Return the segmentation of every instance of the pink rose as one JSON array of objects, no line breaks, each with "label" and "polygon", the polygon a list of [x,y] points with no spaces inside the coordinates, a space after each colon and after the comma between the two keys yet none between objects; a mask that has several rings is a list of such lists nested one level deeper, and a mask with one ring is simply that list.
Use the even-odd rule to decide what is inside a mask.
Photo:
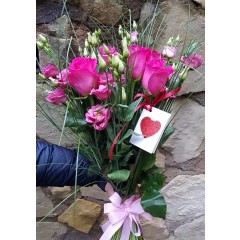
[{"label": "pink rose", "polygon": [[[101,56],[107,64],[109,64],[108,57],[109,56],[105,53],[104,48],[104,46],[100,46],[99,48],[99,52]],[[110,56],[117,55],[118,55],[118,54],[117,50],[113,47],[109,46],[107,46],[109,50],[110,54],[109,54]]]},{"label": "pink rose", "polygon": [[150,60],[146,63],[146,67],[143,76],[142,81],[142,85],[148,94],[153,95],[157,94],[158,93],[163,90],[164,90],[166,83],[169,77],[173,72],[174,71],[172,67],[170,66],[166,66],[168,67],[164,68],[165,60],[153,59],[151,60]]},{"label": "pink rose", "polygon": [[[99,104],[96,105],[91,107],[85,115],[86,119],[87,122],[94,125],[92,126],[97,130],[102,130],[106,128],[108,124],[108,122],[111,116],[109,108],[104,108],[103,105]],[[102,109],[99,111],[97,110]]]},{"label": "pink rose", "polygon": [[138,42],[138,33],[139,32],[135,31],[131,33],[131,41],[134,43]]},{"label": "pink rose", "polygon": [[174,58],[176,55],[176,48],[175,47],[165,46],[164,45],[163,52],[162,54],[167,57],[170,58]]},{"label": "pink rose", "polygon": [[67,69],[63,69],[56,77],[57,78],[56,81],[58,83],[59,87],[64,88],[66,87],[67,83]]},{"label": "pink rose", "polygon": [[55,77],[58,73],[59,75],[59,71],[57,67],[53,64],[48,64],[50,65],[46,65],[42,70],[43,75],[48,78],[51,77]]},{"label": "pink rose", "polygon": [[186,59],[183,55],[181,59],[184,63],[184,65],[188,65],[190,67],[195,69],[201,66],[202,64],[202,62],[203,60],[201,55],[193,54],[192,54],[187,58]]},{"label": "pink rose", "polygon": [[80,57],[82,58],[78,58],[74,59],[68,69],[69,71],[68,76],[69,84],[75,88],[77,92],[78,92],[83,96],[88,96],[92,89],[97,88],[99,84],[99,76],[96,72],[96,67],[97,61],[96,59],[86,58]]},{"label": "pink rose", "polygon": [[90,93],[91,95],[95,95],[97,99],[101,100],[102,101],[106,101],[112,93],[112,92],[108,87],[107,85],[99,85],[98,89],[92,89]]},{"label": "pink rose", "polygon": [[133,45],[129,47],[129,56],[127,60],[128,65],[130,74],[134,80],[138,80],[142,78],[143,73],[145,69],[145,65],[147,60],[149,59],[151,52],[151,50],[150,49],[135,45]]},{"label": "pink rose", "polygon": [[47,101],[52,104],[58,105],[62,105],[62,103],[67,101],[67,98],[63,89],[59,88],[58,88],[53,91],[49,93],[48,94],[46,98]]}]

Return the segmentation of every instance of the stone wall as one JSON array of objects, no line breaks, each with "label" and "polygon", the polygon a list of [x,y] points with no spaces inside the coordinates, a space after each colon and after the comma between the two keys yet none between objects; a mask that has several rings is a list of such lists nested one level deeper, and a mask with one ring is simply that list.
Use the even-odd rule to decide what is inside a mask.
[{"label": "stone wall", "polygon": [[[204,240],[204,181],[205,139],[204,120],[205,107],[204,64],[198,69],[199,73],[191,72],[190,77],[185,83],[176,102],[175,110],[184,103],[172,123],[175,132],[157,152],[157,164],[164,168],[164,173],[167,177],[166,184],[162,190],[168,206],[166,221],[156,218],[152,221],[142,222],[146,240]],[[72,49],[77,49],[78,42],[83,45],[87,32],[94,29],[97,22],[107,26],[117,23],[121,20],[122,13],[132,10],[132,17],[140,23],[146,17],[152,15],[154,7],[157,1],[121,0],[69,0],[67,4],[68,9],[61,18],[62,0],[43,1],[37,0],[37,34],[41,33],[46,35],[50,42],[55,45],[60,37],[60,51],[63,56],[67,48],[67,39],[73,37]],[[72,223],[72,206],[74,199],[72,195],[62,203],[61,202],[74,191],[69,187],[59,188],[37,188],[37,222],[44,218],[43,222],[37,224],[37,240],[59,239],[66,240],[78,239],[93,240],[98,239],[102,232],[99,226],[103,219],[102,206],[108,200],[106,194],[100,191],[97,186],[82,188],[77,195],[78,199],[77,204],[77,221],[82,223],[80,227]],[[193,37],[204,43],[205,32],[204,27],[205,22],[204,13],[205,2],[201,0],[192,1],[190,15],[188,10],[187,1],[181,0],[164,1],[160,0],[163,13],[168,13],[164,21],[165,29],[156,47],[160,51],[168,38],[178,34],[183,38],[186,31],[186,25],[188,21],[188,40]],[[53,143],[58,144],[60,134],[37,110],[37,138]],[[37,100],[43,104],[47,86],[37,79]],[[74,140],[62,137],[61,146],[74,147]],[[40,51],[39,55],[41,67],[46,65],[49,60]],[[90,208],[95,208],[94,214],[85,211]],[[61,125],[61,111],[56,117]],[[61,23],[63,31],[59,33],[58,24]],[[204,46],[200,51],[204,58]],[[156,25],[160,25],[160,16]],[[188,93],[193,93],[189,99]],[[76,40],[73,27],[77,36]],[[88,228],[93,223],[93,227]]]}]

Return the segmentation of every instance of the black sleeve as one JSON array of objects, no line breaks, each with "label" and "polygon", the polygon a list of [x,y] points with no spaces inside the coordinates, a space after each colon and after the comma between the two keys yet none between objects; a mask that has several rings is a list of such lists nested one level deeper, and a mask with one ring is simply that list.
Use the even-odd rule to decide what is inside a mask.
[{"label": "black sleeve", "polygon": [[[44,187],[51,186],[74,186],[75,184],[76,163],[77,157],[77,150],[72,150],[52,144],[48,144],[41,141],[36,141],[36,185]],[[88,186],[96,184],[104,191],[106,180],[99,176],[98,175],[88,176],[87,173],[90,163],[79,153],[78,158],[78,164],[77,185],[82,186],[89,184]]]}]

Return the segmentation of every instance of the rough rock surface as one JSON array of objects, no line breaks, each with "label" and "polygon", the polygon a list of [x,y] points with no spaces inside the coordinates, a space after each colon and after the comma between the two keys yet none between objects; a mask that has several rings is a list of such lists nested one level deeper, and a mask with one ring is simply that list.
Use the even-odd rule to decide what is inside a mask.
[{"label": "rough rock surface", "polygon": [[55,199],[65,199],[68,195],[69,197],[69,195],[71,191],[71,187],[69,186],[66,186],[62,187],[50,187],[48,188],[52,194]]},{"label": "rough rock surface", "polygon": [[39,240],[48,240],[52,239],[57,240],[63,239],[62,238],[67,231],[67,227],[63,224],[56,222],[44,222],[40,223],[37,223],[36,230],[36,239]]},{"label": "rough rock surface", "polygon": [[181,163],[192,159],[200,155],[200,154],[204,149],[205,127],[204,125],[205,121],[205,108],[194,101],[190,99],[181,99],[176,101],[174,109],[177,110],[181,106],[182,106],[179,111],[176,115],[173,120],[172,125],[174,129],[174,132],[169,138],[163,145],[163,147],[166,151],[170,153],[174,162]]},{"label": "rough rock surface", "polygon": [[[37,187],[36,190],[36,218],[43,217],[49,213],[53,208],[53,204],[51,200],[46,196],[40,187]],[[48,216],[52,216],[52,212],[51,214]]]},{"label": "rough rock surface", "polygon": [[84,197],[90,197],[90,198],[102,200],[107,202],[108,200],[109,202],[109,198],[107,193],[102,191],[97,185],[93,185],[92,187],[81,187],[80,192],[81,190],[81,195]]},{"label": "rough rock surface", "polygon": [[101,206],[93,202],[88,201],[81,199],[77,199],[75,203],[74,203],[62,214],[58,217],[58,221],[62,223],[66,223],[70,226],[77,230],[82,232],[89,233],[89,232],[93,225],[97,220],[100,214],[101,210]]},{"label": "rough rock surface", "polygon": [[192,222],[186,223],[180,226],[174,230],[174,235],[169,238],[169,240],[187,240],[185,239],[194,240],[204,240],[205,238],[205,218],[206,217],[202,216],[198,218],[193,220]]},{"label": "rough rock surface", "polygon": [[[194,39],[203,44],[198,53],[202,55],[203,59],[203,63],[201,67],[197,69],[198,72],[193,71],[189,71],[188,78],[184,83],[179,95],[188,93],[193,92],[200,92],[205,90],[205,83],[204,79],[205,67],[204,60],[205,62],[204,46],[203,42],[205,41],[205,20],[204,16],[196,12],[195,9],[191,8],[191,15],[189,19],[188,5],[180,2],[176,0],[172,0],[162,5],[163,11],[160,16],[158,20],[158,24],[156,24],[156,29],[160,24],[165,13],[166,15],[164,22],[164,24],[166,27],[163,32],[163,34],[157,42],[157,47],[158,51],[162,52],[163,47],[171,36],[176,37],[178,34],[180,37],[181,43],[178,49],[181,49],[185,35],[188,29],[188,33],[186,43],[190,42],[190,39]],[[180,52],[177,52],[178,56],[180,55]]]},{"label": "rough rock surface", "polygon": [[144,240],[156,240],[156,237],[158,237],[158,239],[164,240],[168,238],[169,234],[169,232],[167,228],[164,220],[159,218],[153,218],[153,220],[149,221],[143,220],[142,222],[141,220],[144,236]]},{"label": "rough rock surface", "polygon": [[167,208],[166,224],[170,232],[174,230],[178,227],[183,224],[189,223],[205,214],[204,208],[205,206],[205,177],[204,173],[199,175],[190,176],[186,175],[180,175],[175,178],[166,185],[161,191],[165,198],[168,207]]}]

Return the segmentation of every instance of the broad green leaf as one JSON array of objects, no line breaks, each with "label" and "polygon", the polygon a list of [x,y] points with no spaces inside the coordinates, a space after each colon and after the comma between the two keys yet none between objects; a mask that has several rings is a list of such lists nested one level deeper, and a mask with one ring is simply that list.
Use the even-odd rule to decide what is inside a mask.
[{"label": "broad green leaf", "polygon": [[126,181],[129,177],[130,175],[130,171],[126,169],[122,169],[124,170],[118,170],[114,171],[111,173],[107,174],[107,175],[109,178],[118,182],[122,182]]},{"label": "broad green leaf", "polygon": [[86,119],[76,119],[74,118],[70,115],[68,115],[66,119],[65,126],[66,127],[71,127],[69,128],[73,127],[77,127],[86,125],[88,123],[84,120]]},{"label": "broad green leaf", "polygon": [[118,144],[120,144],[126,139],[133,134],[139,136],[143,134],[140,134],[136,133],[131,129],[129,129],[126,133],[118,142]]},{"label": "broad green leaf", "polygon": [[152,216],[161,218],[165,219],[166,215],[167,206],[163,196],[160,192],[156,190],[154,190],[145,192],[144,193],[141,198],[141,204],[144,210],[152,215]]},{"label": "broad green leaf", "polygon": [[106,129],[108,136],[113,143],[114,140],[114,136],[113,129],[111,125],[112,124],[108,124],[108,127],[107,125]]},{"label": "broad green leaf", "polygon": [[167,127],[164,132],[161,138],[159,145],[160,146],[167,140],[174,131],[175,130],[171,127]]},{"label": "broad green leaf", "polygon": [[143,192],[156,190],[159,191],[163,186],[164,182],[166,178],[164,175],[157,173],[155,174],[148,175],[146,179],[142,182],[141,187],[141,188]]},{"label": "broad green leaf", "polygon": [[145,171],[149,169],[154,166],[156,159],[156,154],[152,154],[145,152],[144,151],[144,155],[147,155],[142,157],[146,158],[145,159],[145,161],[142,169]]},{"label": "broad green leaf", "polygon": [[129,108],[123,108],[123,121],[130,122],[133,117],[136,110],[136,108],[140,102],[141,102],[142,98],[139,98],[139,99],[131,103],[128,107]]}]

